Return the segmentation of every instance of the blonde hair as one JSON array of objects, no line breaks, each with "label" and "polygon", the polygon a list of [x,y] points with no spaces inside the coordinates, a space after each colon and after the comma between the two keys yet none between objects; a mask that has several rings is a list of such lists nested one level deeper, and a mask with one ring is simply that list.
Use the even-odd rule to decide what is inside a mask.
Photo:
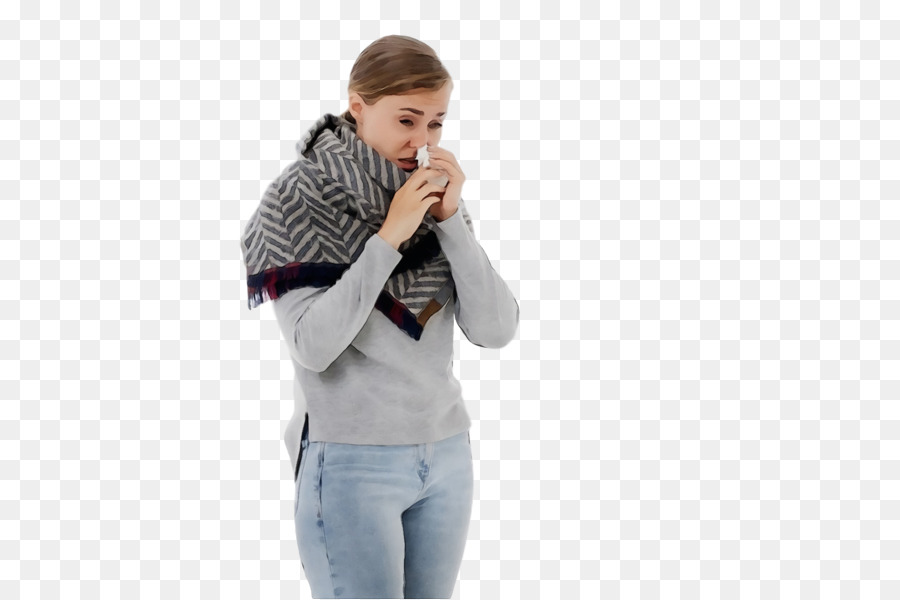
[{"label": "blonde hair", "polygon": [[[452,83],[452,78],[432,48],[423,42],[411,37],[402,35],[387,35],[373,42],[360,53],[351,71],[347,94],[357,93],[367,105],[372,105],[385,96],[402,94],[417,89],[439,90],[448,82]],[[349,122],[357,124],[348,108],[341,116]]]}]

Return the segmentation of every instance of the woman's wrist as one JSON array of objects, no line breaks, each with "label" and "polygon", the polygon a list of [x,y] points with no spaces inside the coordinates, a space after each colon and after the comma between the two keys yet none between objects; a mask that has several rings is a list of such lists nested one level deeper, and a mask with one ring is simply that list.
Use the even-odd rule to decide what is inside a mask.
[{"label": "woman's wrist", "polygon": [[382,229],[376,233],[397,251],[401,242],[396,240],[388,234]]}]

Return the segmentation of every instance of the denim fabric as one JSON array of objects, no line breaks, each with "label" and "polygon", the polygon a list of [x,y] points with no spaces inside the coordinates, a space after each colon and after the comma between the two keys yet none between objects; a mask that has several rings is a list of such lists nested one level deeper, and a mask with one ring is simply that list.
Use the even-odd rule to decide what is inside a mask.
[{"label": "denim fabric", "polygon": [[410,445],[359,445],[301,440],[302,452],[295,489],[295,525],[301,562],[314,598],[451,598],[461,564],[470,520],[474,489],[473,463],[469,433],[465,431],[439,442]]}]

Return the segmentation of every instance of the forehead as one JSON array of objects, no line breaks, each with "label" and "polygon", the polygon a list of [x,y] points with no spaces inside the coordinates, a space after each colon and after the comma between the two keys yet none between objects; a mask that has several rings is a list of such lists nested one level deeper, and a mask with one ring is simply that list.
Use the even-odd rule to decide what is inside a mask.
[{"label": "forehead", "polygon": [[[416,111],[424,112],[427,115],[431,115],[441,112],[445,112],[449,103],[450,91],[448,86],[436,91],[426,90],[424,91],[386,97],[388,107],[393,110],[397,110],[411,114],[416,114]],[[412,109],[412,111],[403,111],[404,108]]]}]

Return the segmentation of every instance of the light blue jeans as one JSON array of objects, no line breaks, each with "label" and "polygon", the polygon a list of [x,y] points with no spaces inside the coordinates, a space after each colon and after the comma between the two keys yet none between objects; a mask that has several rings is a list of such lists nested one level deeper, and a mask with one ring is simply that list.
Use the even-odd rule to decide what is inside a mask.
[{"label": "light blue jeans", "polygon": [[296,486],[295,523],[300,559],[314,598],[450,598],[460,569],[471,515],[474,483],[470,436],[467,431],[434,443],[390,446],[311,442],[304,436]]}]

